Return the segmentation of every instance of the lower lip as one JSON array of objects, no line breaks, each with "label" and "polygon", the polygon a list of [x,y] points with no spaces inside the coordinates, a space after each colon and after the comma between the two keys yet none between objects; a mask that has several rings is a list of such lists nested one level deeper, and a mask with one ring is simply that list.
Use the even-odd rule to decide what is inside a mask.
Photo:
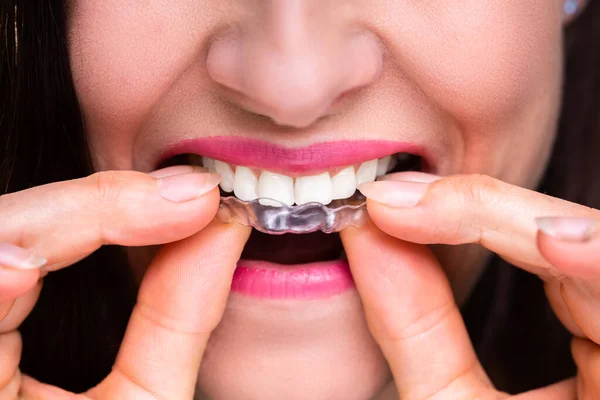
[{"label": "lower lip", "polygon": [[232,284],[232,291],[259,298],[276,299],[321,299],[337,295],[354,287],[354,283],[347,260],[342,260],[296,265],[284,265],[258,261],[240,260],[234,274]]}]

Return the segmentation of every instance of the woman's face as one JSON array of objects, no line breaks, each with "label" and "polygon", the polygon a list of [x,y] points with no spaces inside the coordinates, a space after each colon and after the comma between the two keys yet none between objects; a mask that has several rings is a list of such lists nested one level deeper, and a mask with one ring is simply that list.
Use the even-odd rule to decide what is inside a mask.
[{"label": "woman's face", "polygon": [[[426,161],[422,166],[435,174],[487,174],[521,186],[535,187],[546,163],[555,133],[561,86],[562,0],[445,1],[367,0],[194,0],[72,0],[69,25],[70,51],[73,74],[96,169],[152,171],[172,149],[208,156],[234,165],[251,167],[256,175],[266,168],[292,178],[331,172],[400,151],[419,153]],[[332,294],[321,293],[309,299],[273,296],[269,298],[233,292],[221,324],[213,335],[199,374],[199,389],[210,398],[294,399],[321,398],[366,399],[378,394],[390,381],[386,364],[368,331],[357,292],[351,287]],[[488,256],[477,247],[435,248],[460,303],[466,298]],[[292,249],[316,246],[322,241],[293,238],[284,263],[307,262]],[[278,258],[275,242],[257,238],[273,248],[254,253]],[[144,254],[132,252],[132,259],[144,260]],[[145,268],[144,262],[135,262],[137,270]]]}]

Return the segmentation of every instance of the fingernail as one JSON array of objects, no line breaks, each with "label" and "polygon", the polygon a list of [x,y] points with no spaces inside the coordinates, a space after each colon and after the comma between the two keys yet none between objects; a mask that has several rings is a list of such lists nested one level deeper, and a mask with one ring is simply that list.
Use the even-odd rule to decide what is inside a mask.
[{"label": "fingernail", "polygon": [[7,243],[0,243],[0,265],[11,268],[27,270],[39,269],[47,263],[46,259],[38,256],[23,248]]},{"label": "fingernail", "polygon": [[584,242],[588,241],[596,234],[598,223],[596,220],[580,217],[540,217],[535,220],[538,227],[544,234],[566,241],[579,242]]},{"label": "fingernail", "polygon": [[399,172],[386,175],[382,176],[377,179],[380,181],[402,181],[415,182],[430,183],[441,179],[441,177],[436,175],[415,171],[406,171],[404,172]]},{"label": "fingernail", "polygon": [[190,165],[175,165],[177,166],[172,166],[164,168],[154,171],[148,174],[156,178],[164,178],[170,176],[178,175],[183,174],[190,173],[194,172],[194,166]]},{"label": "fingernail", "polygon": [[179,203],[193,200],[198,198],[214,189],[220,183],[220,175],[209,173],[186,173],[188,174],[171,175],[157,180],[159,186],[160,194],[166,199],[173,202]]},{"label": "fingernail", "polygon": [[364,196],[368,198],[391,207],[407,208],[416,206],[420,201],[430,184],[422,182],[386,180],[366,183],[359,185],[358,189]]}]

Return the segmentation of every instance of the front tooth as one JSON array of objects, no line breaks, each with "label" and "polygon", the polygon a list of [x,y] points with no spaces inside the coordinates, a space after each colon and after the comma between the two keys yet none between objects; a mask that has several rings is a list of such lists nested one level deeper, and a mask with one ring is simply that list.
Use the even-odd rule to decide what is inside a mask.
[{"label": "front tooth", "polygon": [[258,198],[258,180],[254,174],[249,168],[245,167],[238,166],[236,169],[234,178],[233,189],[235,196],[244,201],[250,201]]},{"label": "front tooth", "polygon": [[348,198],[352,196],[356,190],[357,183],[356,179],[356,175],[353,167],[349,167],[342,170],[337,174],[331,178],[332,184],[332,200],[343,199]]},{"label": "front tooth", "polygon": [[305,176],[296,178],[295,183],[295,204],[300,205],[312,202],[317,202],[325,205],[330,203],[332,200],[332,181],[328,172],[326,172],[321,174],[313,176]]},{"label": "front tooth", "polygon": [[368,161],[361,164],[358,169],[356,175],[357,186],[361,184],[374,181],[376,177],[378,160],[374,159],[375,160]]},{"label": "front tooth", "polygon": [[202,157],[202,165],[206,168],[211,172],[215,172],[215,160],[211,158],[207,157]]},{"label": "front tooth", "polygon": [[388,172],[392,157],[391,156],[387,156],[378,160],[377,166],[377,170],[376,175],[377,177],[385,175]]},{"label": "front tooth", "polygon": [[[258,181],[258,194],[259,198],[267,198],[275,200],[285,204],[289,206],[293,205],[295,200],[294,195],[294,181],[291,177],[274,173],[267,171],[263,171]],[[264,205],[269,205],[278,206],[279,204],[265,200],[261,200],[260,203]]]},{"label": "front tooth", "polygon": [[228,192],[232,192],[234,187],[234,173],[232,169],[228,164],[218,160],[215,160],[214,165],[215,171],[221,176],[221,180],[220,185],[223,191]]}]

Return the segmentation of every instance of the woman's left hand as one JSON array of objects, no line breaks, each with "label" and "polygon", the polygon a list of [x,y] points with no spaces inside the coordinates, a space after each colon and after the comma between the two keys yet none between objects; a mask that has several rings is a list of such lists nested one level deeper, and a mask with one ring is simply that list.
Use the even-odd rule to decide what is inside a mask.
[{"label": "woman's left hand", "polygon": [[361,189],[368,198],[368,209],[373,223],[362,229],[348,229],[341,233],[359,293],[362,299],[370,329],[388,361],[402,400],[432,399],[449,400],[492,399],[510,397],[495,390],[478,360],[471,343],[445,273],[425,244],[460,244],[477,243],[496,253],[514,265],[536,274],[543,280],[550,303],[563,324],[573,333],[572,352],[578,368],[578,377],[517,396],[521,400],[546,399],[600,399],[600,228],[600,211],[524,189],[484,176],[454,176],[441,179],[420,173],[401,173],[390,176],[388,180],[364,185]]}]

